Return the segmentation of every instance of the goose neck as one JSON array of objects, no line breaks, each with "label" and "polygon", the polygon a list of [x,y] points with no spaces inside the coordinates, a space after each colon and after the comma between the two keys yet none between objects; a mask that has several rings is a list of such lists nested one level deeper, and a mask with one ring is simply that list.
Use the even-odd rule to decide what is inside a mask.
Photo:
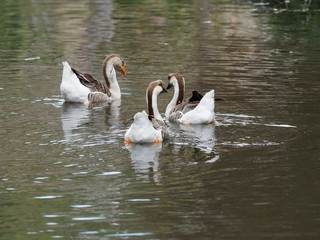
[{"label": "goose neck", "polygon": [[174,107],[182,102],[184,98],[184,85],[182,81],[179,85],[178,81],[174,81],[173,83],[174,91],[173,97],[169,104],[168,105],[166,109],[166,110],[165,114],[167,118],[169,117],[170,113]]},{"label": "goose neck", "polygon": [[154,91],[151,96],[152,97],[148,96],[147,99],[148,109],[149,115],[153,116],[157,119],[163,121],[163,120],[159,112],[157,104],[157,95]]},{"label": "goose neck", "polygon": [[111,93],[111,97],[114,99],[119,99],[121,96],[120,86],[119,85],[116,76],[116,72],[114,67],[112,63],[108,62],[105,67],[103,73],[106,83],[107,87]]}]

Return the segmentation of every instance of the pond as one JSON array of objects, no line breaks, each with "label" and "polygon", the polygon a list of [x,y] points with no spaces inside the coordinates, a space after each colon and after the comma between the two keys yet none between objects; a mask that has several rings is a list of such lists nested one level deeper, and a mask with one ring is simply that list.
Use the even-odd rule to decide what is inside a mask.
[{"label": "pond", "polygon": [[[0,27],[0,113],[1,117],[0,198],[0,234],[3,239],[260,239],[318,239],[320,235],[319,155],[320,51],[320,4],[315,1],[233,1],[229,0],[171,1],[139,1],[85,0],[77,1],[31,0],[21,1],[3,0],[1,4]],[[209,125],[190,126],[168,123],[170,138],[168,142],[138,145],[125,143],[124,136],[135,113],[146,109],[145,91],[151,81],[162,79],[167,85],[167,75],[172,72],[180,72],[186,80],[186,97],[196,88],[202,94],[214,88],[216,96],[225,100],[216,102],[215,110],[217,123]],[[92,107],[82,104],[65,103],[60,92],[62,61],[66,60],[74,67],[88,72],[102,81],[102,63],[106,55],[117,52],[126,60],[127,78],[117,74],[122,94],[121,101]],[[159,95],[158,103],[161,114],[173,96],[173,91]]]}]

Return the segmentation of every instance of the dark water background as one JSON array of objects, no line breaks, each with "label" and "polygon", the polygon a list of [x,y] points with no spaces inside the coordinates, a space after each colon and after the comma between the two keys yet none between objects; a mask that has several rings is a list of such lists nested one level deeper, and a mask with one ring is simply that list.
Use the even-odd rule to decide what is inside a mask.
[{"label": "dark water background", "polygon": [[[49,239],[53,238],[72,239],[320,239],[320,223],[319,104],[320,68],[320,3],[314,0],[308,7],[306,1],[290,0],[286,4],[279,1],[148,1],[84,1],[27,0],[23,1],[2,0],[0,4],[0,112],[1,130],[0,181],[0,239]],[[169,125],[172,135],[169,143],[154,145],[136,145],[126,147],[123,137],[134,114],[145,109],[145,90],[150,82],[160,78],[166,82],[168,73],[178,71],[185,77],[187,95],[195,88],[203,93],[214,88],[217,96],[226,100],[216,103],[216,125],[194,126]],[[127,62],[127,78],[118,75],[122,93],[122,102],[90,108],[81,104],[64,104],[59,88],[62,74],[62,60],[68,60],[70,64],[102,80],[102,61],[109,53],[119,53]],[[159,96],[159,109],[163,112],[173,93]]]}]

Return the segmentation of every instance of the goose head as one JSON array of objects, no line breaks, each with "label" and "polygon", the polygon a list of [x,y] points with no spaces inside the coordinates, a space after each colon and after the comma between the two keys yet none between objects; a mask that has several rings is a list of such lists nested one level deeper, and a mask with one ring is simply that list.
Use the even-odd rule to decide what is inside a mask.
[{"label": "goose head", "polygon": [[105,59],[103,65],[103,72],[106,77],[107,72],[107,68],[113,66],[115,70],[121,73],[125,76],[126,76],[126,74],[125,70],[126,64],[122,57],[120,55],[116,54],[109,54]]},{"label": "goose head", "polygon": [[148,96],[151,95],[149,96],[155,95],[159,95],[160,93],[167,92],[167,91],[164,87],[163,81],[159,79],[159,80],[154,81],[150,83],[147,90],[147,94]]},{"label": "goose head", "polygon": [[177,87],[182,90],[183,89],[184,91],[185,81],[181,74],[179,73],[170,73],[168,76],[168,85],[166,89],[168,90],[169,89],[172,87]]}]

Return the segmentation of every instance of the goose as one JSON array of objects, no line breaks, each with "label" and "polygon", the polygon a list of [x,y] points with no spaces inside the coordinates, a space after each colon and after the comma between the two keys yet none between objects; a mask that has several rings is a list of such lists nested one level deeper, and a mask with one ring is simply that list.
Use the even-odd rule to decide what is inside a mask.
[{"label": "goose", "polygon": [[116,70],[126,76],[125,69],[126,65],[124,61],[120,55],[115,54],[111,54],[106,57],[103,63],[103,74],[106,84],[105,86],[102,82],[96,80],[93,76],[87,73],[83,73],[71,67],[67,61],[62,61],[63,67],[62,81],[60,87],[61,92],[66,102],[74,102],[89,103],[109,101],[121,98],[121,93],[119,85],[116,76]]},{"label": "goose", "polygon": [[167,90],[174,86],[174,94],[172,99],[166,108],[165,117],[171,122],[178,122],[188,124],[199,124],[210,123],[215,122],[214,106],[215,106],[214,90],[209,91],[203,96],[194,90],[191,97],[190,97],[184,102],[185,81],[180,73],[170,73],[168,76],[168,85]]},{"label": "goose", "polygon": [[157,80],[150,83],[147,89],[146,94],[146,100],[148,108],[148,115],[144,110],[135,114],[132,124],[128,130],[125,135],[125,140],[127,144],[131,143],[149,143],[153,142],[158,143],[167,139],[169,135],[166,124],[164,122],[159,112],[157,104],[157,98],[159,94],[167,91],[163,86],[163,80]]}]

